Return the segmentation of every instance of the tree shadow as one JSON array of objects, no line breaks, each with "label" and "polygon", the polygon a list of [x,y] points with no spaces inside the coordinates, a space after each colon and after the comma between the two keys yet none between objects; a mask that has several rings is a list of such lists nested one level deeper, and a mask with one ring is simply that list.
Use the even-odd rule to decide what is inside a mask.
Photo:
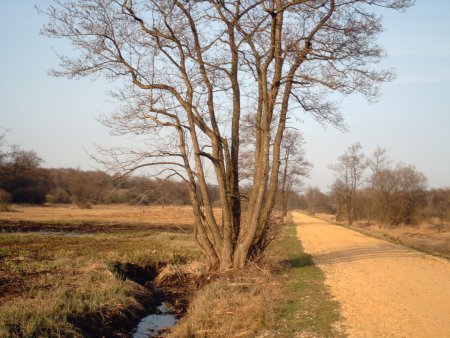
[{"label": "tree shadow", "polygon": [[302,254],[304,255],[294,257],[286,260],[285,259],[284,263],[292,268],[296,268],[310,266],[314,265],[313,259],[311,255],[307,254]]}]

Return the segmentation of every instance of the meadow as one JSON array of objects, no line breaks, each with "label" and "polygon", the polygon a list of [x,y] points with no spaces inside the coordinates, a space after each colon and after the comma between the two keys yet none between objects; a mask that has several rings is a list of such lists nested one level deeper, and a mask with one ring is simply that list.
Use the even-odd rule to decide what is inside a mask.
[{"label": "meadow", "polygon": [[[0,220],[5,221],[26,221],[62,225],[87,223],[94,222],[97,227],[102,224],[110,225],[115,223],[120,224],[132,224],[137,229],[140,224],[145,228],[146,225],[163,225],[192,226],[193,220],[192,211],[191,207],[185,206],[169,206],[165,207],[159,206],[142,206],[120,205],[98,205],[94,206],[90,209],[82,209],[74,205],[34,206],[14,205],[8,207],[9,211],[0,213]],[[217,210],[218,214],[221,211]]]},{"label": "meadow", "polygon": [[191,236],[191,217],[188,208],[177,208],[176,212],[166,208],[111,207],[103,206],[88,210],[66,207],[35,207],[11,206],[9,212],[1,213],[0,258],[0,337],[23,336],[86,335],[111,334],[118,329],[116,322],[128,329],[134,320],[128,320],[141,315],[157,302],[158,295],[149,291],[145,286],[146,279],[134,281],[121,275],[116,267],[127,266],[134,274],[147,272],[149,281],[161,267],[170,264],[186,263],[199,259],[200,253]]},{"label": "meadow", "polygon": [[295,227],[279,225],[279,235],[263,259],[250,265],[246,271],[232,271],[220,275],[206,271],[202,256],[193,238],[192,216],[189,207],[95,206],[91,209],[62,206],[42,207],[9,205],[9,211],[0,213],[0,337],[60,336],[83,337],[109,336],[121,337],[128,336],[141,317],[153,311],[162,300],[168,302],[173,313],[180,318],[179,323],[165,334],[171,337],[207,337],[271,335],[290,337],[299,331],[332,334],[332,324],[338,317],[337,305],[333,303],[323,283],[323,276],[301,248],[295,237]]}]

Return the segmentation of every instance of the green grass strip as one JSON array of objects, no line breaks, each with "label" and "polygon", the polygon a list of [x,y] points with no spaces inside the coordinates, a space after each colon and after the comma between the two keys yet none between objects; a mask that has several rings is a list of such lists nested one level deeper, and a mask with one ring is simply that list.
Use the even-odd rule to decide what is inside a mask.
[{"label": "green grass strip", "polygon": [[286,253],[287,262],[290,267],[287,271],[286,282],[284,286],[288,295],[287,300],[280,308],[279,311],[281,326],[278,333],[280,337],[295,337],[302,333],[305,337],[334,337],[345,336],[338,329],[335,324],[340,320],[340,310],[339,303],[332,299],[330,292],[324,283],[325,279],[323,272],[315,265],[310,255],[304,252],[301,243],[297,238],[296,229],[296,225],[292,223],[288,223],[282,230],[283,239],[281,245]]}]

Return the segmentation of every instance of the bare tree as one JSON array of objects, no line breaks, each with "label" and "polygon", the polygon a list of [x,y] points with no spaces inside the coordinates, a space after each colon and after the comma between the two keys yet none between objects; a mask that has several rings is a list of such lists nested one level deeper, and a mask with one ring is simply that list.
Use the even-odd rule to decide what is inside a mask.
[{"label": "bare tree", "polygon": [[312,166],[305,158],[304,143],[304,138],[302,133],[295,129],[293,130],[286,130],[283,137],[281,145],[281,160],[282,162],[280,174],[281,173],[281,196],[282,212],[283,216],[287,216],[289,194],[294,190],[294,186],[301,186],[301,177],[304,177],[308,176]]},{"label": "bare tree", "polygon": [[3,180],[6,173],[3,169],[7,155],[4,151],[3,147],[5,143],[5,136],[7,132],[4,128],[3,130],[4,131],[0,133],[0,212],[7,211],[8,211],[8,209],[7,205],[10,201],[11,199],[11,195],[1,187],[1,183]]},{"label": "bare tree", "polygon": [[372,220],[376,215],[375,214],[380,207],[376,204],[380,201],[377,197],[377,191],[376,186],[379,179],[380,174],[389,167],[391,163],[391,159],[387,156],[387,149],[378,146],[373,152],[371,157],[368,159],[369,167],[371,171],[371,175],[369,180],[370,186],[368,187],[369,195],[369,202],[367,216],[367,223],[370,224]]},{"label": "bare tree", "polygon": [[437,217],[439,220],[439,231],[443,231],[445,227],[445,221],[450,218],[450,189],[433,189],[428,192],[428,209],[431,209],[432,211],[431,215]]},{"label": "bare tree", "polygon": [[338,163],[330,167],[335,171],[337,179],[334,185],[334,190],[340,193],[340,201],[345,207],[347,220],[350,225],[353,223],[355,216],[355,207],[356,193],[357,189],[363,182],[362,178],[367,167],[368,163],[362,151],[362,147],[360,143],[356,143],[349,146],[344,154],[338,157]]},{"label": "bare tree", "polygon": [[7,154],[3,148],[5,145],[5,137],[7,132],[8,131],[2,128],[2,132],[0,132],[0,166],[3,166],[7,157]]},{"label": "bare tree", "polygon": [[419,201],[418,195],[423,191],[427,180],[423,173],[419,172],[412,166],[398,164],[395,168],[388,167],[379,171],[374,185],[376,194],[377,204],[376,218],[380,223],[395,226],[403,223],[408,224],[414,223]]},{"label": "bare tree", "polygon": [[319,190],[319,188],[309,186],[305,194],[307,206],[309,213],[314,216],[316,212],[316,196]]},{"label": "bare tree", "polygon": [[347,188],[345,183],[340,178],[336,178],[331,187],[330,191],[330,195],[334,198],[336,207],[336,222],[340,222],[344,220],[344,215],[346,214],[345,210],[346,200],[346,194]]},{"label": "bare tree", "polygon": [[[412,0],[269,0],[197,1],[175,0],[55,0],[54,5],[43,11],[49,16],[49,23],[43,29],[48,36],[70,40],[77,51],[75,56],[61,56],[61,69],[53,75],[75,77],[94,75],[122,81],[124,88],[115,92],[115,97],[123,104],[105,123],[117,134],[133,134],[142,137],[142,149],[114,151],[113,160],[126,172],[157,165],[161,174],[176,176],[185,182],[189,190],[195,218],[195,236],[212,269],[242,268],[265,236],[278,187],[281,145],[287,119],[294,111],[308,111],[321,122],[342,125],[342,118],[328,94],[335,91],[345,94],[360,93],[370,99],[376,94],[377,84],[392,79],[391,73],[370,68],[383,56],[383,51],[376,43],[376,38],[382,30],[381,18],[370,11],[373,6],[402,10],[412,4]],[[240,117],[246,114],[254,115],[255,163],[247,210],[242,214],[239,182]],[[207,186],[208,180],[219,187],[222,220],[215,217]]]}]

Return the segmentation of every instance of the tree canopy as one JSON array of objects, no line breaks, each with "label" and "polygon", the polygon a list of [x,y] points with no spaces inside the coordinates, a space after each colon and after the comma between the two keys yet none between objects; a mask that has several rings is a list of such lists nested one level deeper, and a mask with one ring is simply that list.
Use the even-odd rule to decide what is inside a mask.
[{"label": "tree canopy", "polygon": [[[73,55],[61,56],[61,67],[53,75],[75,77],[94,75],[120,81],[124,87],[114,93],[121,106],[103,122],[116,133],[142,136],[144,140],[135,150],[114,150],[111,154],[116,167],[128,172],[147,166],[158,166],[161,175],[177,177],[187,183],[195,217],[195,236],[212,269],[240,268],[263,250],[279,180],[281,145],[286,124],[295,112],[312,114],[319,121],[341,127],[344,121],[330,94],[336,91],[345,95],[359,93],[370,99],[377,95],[377,85],[392,78],[392,73],[372,67],[385,54],[375,40],[382,30],[381,17],[373,13],[374,6],[402,10],[413,4],[410,0],[243,0],[224,1],[210,0],[199,1],[177,0],[93,0],[65,1],[55,0],[53,5],[43,11],[50,17],[43,33],[53,37],[71,40],[75,50]],[[254,163],[251,192],[248,197],[248,207],[242,213],[239,168],[240,134],[243,116],[253,115]],[[219,220],[214,213],[207,187],[208,179],[218,186],[222,212]]]}]

